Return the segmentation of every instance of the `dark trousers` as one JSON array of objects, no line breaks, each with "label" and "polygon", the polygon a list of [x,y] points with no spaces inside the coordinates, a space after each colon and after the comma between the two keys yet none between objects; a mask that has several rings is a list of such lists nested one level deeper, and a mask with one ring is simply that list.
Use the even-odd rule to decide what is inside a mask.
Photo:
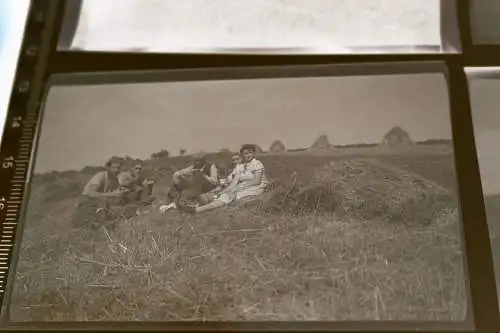
[{"label": "dark trousers", "polygon": [[95,198],[84,195],[78,199],[73,216],[72,222],[75,227],[93,227],[101,225],[108,220],[109,208],[113,204],[112,200],[108,199],[100,198]]},{"label": "dark trousers", "polygon": [[182,180],[177,184],[173,184],[170,188],[168,192],[168,196],[171,201],[182,198],[188,201],[196,201],[201,195],[209,192],[215,188],[216,186],[207,181],[205,177],[201,173],[197,173],[192,176]]},{"label": "dark trousers", "polygon": [[133,189],[130,192],[126,193],[122,201],[123,204],[134,202],[147,203],[151,202],[152,198],[153,184],[149,184],[145,186],[141,186]]}]

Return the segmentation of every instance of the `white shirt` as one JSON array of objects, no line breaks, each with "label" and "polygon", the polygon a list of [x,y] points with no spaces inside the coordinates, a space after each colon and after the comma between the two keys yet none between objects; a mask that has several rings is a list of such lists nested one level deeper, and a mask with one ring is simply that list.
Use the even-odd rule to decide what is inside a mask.
[{"label": "white shirt", "polygon": [[239,175],[240,184],[253,179],[258,175],[261,174],[261,184],[259,185],[264,185],[268,184],[268,180],[267,180],[265,172],[265,168],[262,162],[254,158],[250,162],[239,165],[234,169]]}]

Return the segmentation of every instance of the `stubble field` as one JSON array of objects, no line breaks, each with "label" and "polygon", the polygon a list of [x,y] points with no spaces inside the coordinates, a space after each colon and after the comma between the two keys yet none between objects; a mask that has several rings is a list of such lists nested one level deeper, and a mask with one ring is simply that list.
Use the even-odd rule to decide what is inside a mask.
[{"label": "stubble field", "polygon": [[[216,211],[193,216],[179,215],[176,211],[162,217],[156,208],[144,211],[142,215],[118,220],[115,230],[103,228],[96,230],[75,229],[70,222],[74,202],[91,170],[36,176],[33,182],[10,311],[11,321],[203,321],[384,320],[461,320],[465,318],[466,298],[459,216],[457,207],[452,147],[437,145],[406,148],[348,148],[326,153],[300,152],[259,156],[276,188],[261,198]],[[147,161],[147,170],[159,177],[157,195],[161,198],[162,186],[166,186],[171,172],[189,163],[189,156]],[[227,163],[231,155],[219,153],[211,157],[220,164]]]}]

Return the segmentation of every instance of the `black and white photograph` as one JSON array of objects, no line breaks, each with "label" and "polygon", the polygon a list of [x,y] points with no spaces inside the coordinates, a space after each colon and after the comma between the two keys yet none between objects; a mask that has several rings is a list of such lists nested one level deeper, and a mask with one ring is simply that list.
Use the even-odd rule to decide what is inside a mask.
[{"label": "black and white photograph", "polygon": [[79,7],[74,4],[67,14],[71,21],[76,21],[76,31],[71,44],[67,46],[70,50],[127,52],[204,53],[277,53],[322,53],[331,54],[409,52],[441,52],[441,2],[454,0],[429,0],[411,1],[389,0],[271,0],[208,0],[171,1],[157,0],[72,0],[81,2]]},{"label": "black and white photograph", "polygon": [[23,221],[22,235],[9,302],[10,321],[195,321],[465,321],[468,294],[451,128],[447,78],[442,72],[378,73],[342,70],[341,74],[273,76],[232,75],[230,70],[221,70],[215,77],[200,70],[195,79],[192,73],[183,79],[145,80],[130,82],[94,82],[52,85],[47,94]]},{"label": "black and white photograph", "polygon": [[478,161],[480,172],[489,231],[491,242],[497,286],[497,292],[500,286],[500,154],[498,150],[498,144],[500,141],[500,113],[498,109],[500,102],[500,68],[495,68],[473,68],[467,69],[467,74],[469,78],[469,87],[471,103],[471,108]]}]

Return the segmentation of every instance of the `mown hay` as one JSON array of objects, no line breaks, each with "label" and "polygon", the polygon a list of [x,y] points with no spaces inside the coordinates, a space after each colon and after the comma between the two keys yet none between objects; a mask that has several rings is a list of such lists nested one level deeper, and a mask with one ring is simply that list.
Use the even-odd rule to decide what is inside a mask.
[{"label": "mown hay", "polygon": [[277,154],[284,153],[286,152],[286,148],[284,144],[281,141],[277,140],[278,141],[274,141],[270,147],[269,150],[271,153],[275,153]]},{"label": "mown hay", "polygon": [[382,144],[389,145],[409,145],[413,143],[407,131],[398,126],[396,126],[386,133],[383,139]]},{"label": "mown hay", "polygon": [[314,212],[319,213],[334,213],[340,215],[347,215],[365,220],[378,219],[390,222],[424,225],[430,223],[436,218],[450,209],[456,208],[456,202],[447,190],[436,184],[417,175],[388,166],[376,161],[359,158],[332,162],[328,165],[315,169],[311,177],[307,181],[297,182],[292,179],[289,183],[280,185],[264,204],[264,208],[269,211],[301,214]]},{"label": "mown hay", "polygon": [[[346,200],[347,193],[365,194],[370,204],[396,197],[391,191],[404,192],[404,199],[413,204],[419,191],[409,195],[411,181],[421,182],[424,198],[434,193],[448,195],[438,185],[411,174],[366,160],[341,161],[325,166],[333,157],[290,156],[263,157],[270,180],[281,180],[279,186],[260,197],[232,207],[190,216],[170,211],[167,217],[159,214],[158,207],[148,207],[144,214],[128,218],[126,206],[117,213],[116,228],[75,228],[70,224],[75,200],[70,198],[55,204],[44,204],[45,185],[34,188],[35,197],[30,201],[10,308],[10,321],[266,321],[407,320],[438,321],[463,320],[466,301],[459,217],[453,201],[447,210],[423,205],[426,210],[443,213],[427,228],[400,226],[363,220],[352,216],[338,217],[345,207],[357,208],[343,214],[369,214],[362,201]],[[439,181],[443,173],[451,173],[452,163],[431,164],[421,157],[417,161],[401,154],[394,164],[403,167],[412,163],[412,169]],[[189,157],[176,157],[169,160],[154,160],[150,167],[158,171],[157,184],[160,188],[171,182],[171,172],[190,163]],[[375,189],[375,194],[368,192],[366,187]],[[399,203],[393,207],[404,207]]]},{"label": "mown hay", "polygon": [[325,135],[320,135],[314,142],[310,147],[309,150],[314,151],[328,151],[332,149],[333,147],[330,143],[327,136]]}]

